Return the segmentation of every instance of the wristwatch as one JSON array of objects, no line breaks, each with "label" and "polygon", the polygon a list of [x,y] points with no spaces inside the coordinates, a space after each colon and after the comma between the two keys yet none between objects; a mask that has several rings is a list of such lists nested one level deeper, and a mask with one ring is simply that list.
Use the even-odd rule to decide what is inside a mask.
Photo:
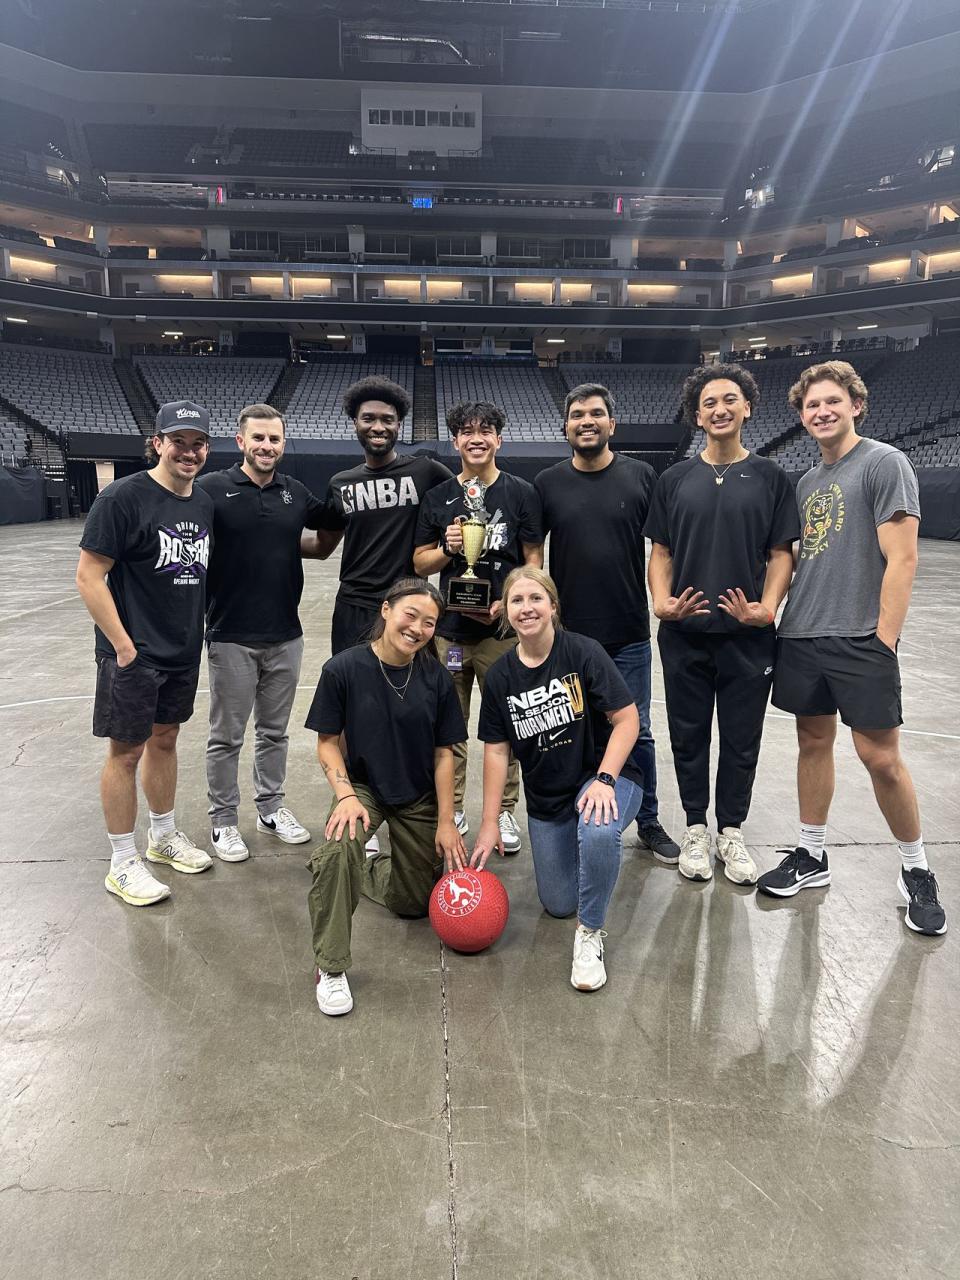
[{"label": "wristwatch", "polygon": [[602,783],[612,788],[615,788],[616,780],[612,775],[606,772],[597,772],[596,779]]}]

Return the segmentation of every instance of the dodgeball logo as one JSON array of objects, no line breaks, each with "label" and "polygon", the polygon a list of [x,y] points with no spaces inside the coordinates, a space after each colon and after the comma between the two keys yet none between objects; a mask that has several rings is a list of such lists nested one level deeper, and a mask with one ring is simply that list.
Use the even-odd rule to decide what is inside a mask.
[{"label": "dodgeball logo", "polygon": [[468,915],[476,909],[480,902],[482,894],[481,884],[477,876],[468,870],[462,870],[445,877],[438,886],[436,897],[438,907],[445,916],[457,918],[461,918]]},{"label": "dodgeball logo", "polygon": [[546,685],[538,686],[518,695],[507,695],[508,708],[515,731],[520,739],[530,738],[572,723],[584,715],[584,699],[579,673],[571,673],[561,678],[554,678]]},{"label": "dodgeball logo", "polygon": [[158,528],[159,550],[155,571],[174,574],[174,583],[193,586],[199,582],[208,565],[210,546],[209,532],[190,521],[178,522],[173,529],[162,527]]}]

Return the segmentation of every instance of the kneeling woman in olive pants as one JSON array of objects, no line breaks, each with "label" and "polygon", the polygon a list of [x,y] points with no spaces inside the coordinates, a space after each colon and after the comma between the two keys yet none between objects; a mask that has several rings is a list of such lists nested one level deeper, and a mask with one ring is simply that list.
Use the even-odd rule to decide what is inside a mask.
[{"label": "kneeling woman in olive pants", "polygon": [[[402,917],[426,916],[430,893],[444,863],[449,870],[466,864],[465,850],[454,822],[454,746],[468,736],[453,681],[437,658],[432,636],[444,606],[438,592],[423,579],[405,579],[394,584],[384,600],[370,642],[341,652],[325,663],[305,726],[318,733],[318,758],[334,795],[322,842],[311,857],[313,881],[309,899],[317,972],[316,987],[319,1009],[330,1016],[349,1013],[354,1005],[346,975],[351,963],[352,918],[362,893]],[[365,841],[385,820],[390,834],[391,853],[365,857]],[[348,764],[340,749],[343,734]]]}]

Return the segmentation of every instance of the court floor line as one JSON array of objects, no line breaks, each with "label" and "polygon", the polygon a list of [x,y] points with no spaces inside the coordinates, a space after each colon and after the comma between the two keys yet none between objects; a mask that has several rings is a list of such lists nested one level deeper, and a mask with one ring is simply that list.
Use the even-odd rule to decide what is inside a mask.
[{"label": "court floor line", "polygon": [[4,615],[4,624],[61,604],[77,600],[77,593],[75,592],[70,595],[53,600],[41,605],[30,608],[17,613]]},{"label": "court floor line", "polygon": [[[92,701],[94,695],[90,693],[81,695],[64,695],[4,704],[0,704],[0,712],[25,707],[73,701]],[[954,734],[901,728],[901,734],[944,740],[960,741],[960,734]],[[764,718],[786,721],[792,721],[795,717],[769,710]],[[298,684],[298,690],[313,690],[316,686],[312,684]],[[652,698],[651,704],[665,705],[664,699]],[[209,689],[198,688],[197,695],[209,694]]]}]

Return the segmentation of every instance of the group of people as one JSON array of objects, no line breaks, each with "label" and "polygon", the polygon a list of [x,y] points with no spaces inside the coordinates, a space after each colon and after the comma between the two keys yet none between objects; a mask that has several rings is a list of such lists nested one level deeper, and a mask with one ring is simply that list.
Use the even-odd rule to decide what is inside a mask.
[{"label": "group of people", "polygon": [[[607,387],[586,383],[567,395],[563,425],[572,456],[527,481],[498,468],[505,417],[491,402],[457,404],[446,419],[460,464],[456,475],[429,456],[399,454],[395,446],[411,401],[404,389],[383,378],[363,378],[343,395],[364,456],[360,465],[334,475],[323,501],[278,469],[286,442],[283,414],[262,403],[241,410],[236,439],[243,460],[226,470],[199,477],[209,449],[209,415],[190,401],[165,404],[158,411],[150,469],[107,486],[92,506],[81,541],[78,587],[97,628],[94,733],[109,740],[100,789],[112,855],[105,888],[131,905],[146,906],[170,895],[136,850],[137,768],[151,815],[145,861],[196,874],[214,863],[175,823],[176,734],[193,712],[204,636],[208,647],[211,717],[206,757],[212,850],[224,862],[249,857],[240,826],[239,755],[252,712],[257,829],[289,844],[308,843],[311,834],[284,803],[288,725],[302,661],[302,558],[326,558],[343,542],[331,644],[306,721],[332,795],[322,838],[313,848],[309,899],[319,1008],[330,1016],[350,1012],[351,923],[361,894],[408,918],[424,916],[438,874],[519,852],[523,838],[516,814],[522,780],[537,894],[549,915],[575,918],[571,982],[590,992],[605,984],[604,925],[619,874],[625,832],[635,822],[640,844],[692,882],[712,878],[711,847],[728,880],[781,898],[830,883],[825,833],[833,793],[836,714],[848,725],[900,854],[899,888],[911,930],[943,934],[946,917],[925,854],[915,790],[900,753],[901,696],[897,650],[916,570],[919,509],[917,477],[905,455],[858,432],[867,411],[868,390],[851,365],[833,360],[804,369],[789,398],[822,455],[795,490],[776,463],[743,447],[741,431],[759,401],[755,380],[736,364],[702,366],[683,385],[685,417],[704,437],[703,449],[657,476],[648,464],[611,449],[616,409]],[[743,837],[771,689],[773,704],[797,717],[800,831],[778,865],[760,875]],[[651,729],[651,607],[656,616],[672,755],[686,824],[678,844],[658,817],[656,751]],[[466,571],[463,524],[480,502],[486,529],[473,572],[490,587],[488,608],[448,608],[452,582]],[[467,845],[467,731],[474,680],[479,688],[483,766],[482,813],[472,848]],[[714,792],[715,844],[708,829],[713,714],[720,741]],[[391,848],[382,851],[375,832],[386,823]]]}]

